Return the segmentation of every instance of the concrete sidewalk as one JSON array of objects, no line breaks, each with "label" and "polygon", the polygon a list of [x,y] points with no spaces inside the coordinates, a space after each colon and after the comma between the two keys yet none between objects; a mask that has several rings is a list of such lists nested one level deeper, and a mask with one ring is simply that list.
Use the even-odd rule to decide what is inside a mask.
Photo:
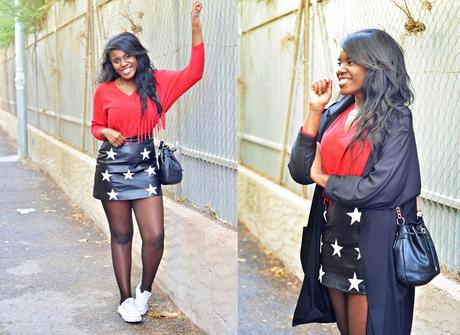
[{"label": "concrete sidewalk", "polygon": [[[310,324],[291,327],[292,317],[302,283],[265,247],[249,231],[244,225],[239,224],[239,273],[238,292],[239,304],[238,308],[239,330],[239,335],[272,334],[332,335],[340,334],[334,324]],[[459,334],[459,320],[456,316],[458,303],[453,299],[448,297],[439,289],[430,286],[424,289],[428,291],[421,298],[417,293],[418,308],[415,312],[412,329],[412,335],[452,335]]]},{"label": "concrete sidewalk", "polygon": [[340,335],[335,324],[317,324],[301,325],[294,328],[291,326],[292,318],[301,284],[297,278],[285,268],[281,261],[272,255],[248,230],[244,225],[240,224],[238,233],[239,243],[239,258],[238,305],[239,335],[303,334],[308,335]]},{"label": "concrete sidewalk", "polygon": [[[15,149],[4,132],[0,132],[0,334],[204,334],[155,286],[149,315],[139,324],[125,324],[116,311],[119,298],[111,263],[110,245],[105,236],[56,185],[30,162],[17,162]],[[140,277],[139,270],[133,264],[132,289]],[[18,209],[32,208],[36,211],[20,215]]]}]

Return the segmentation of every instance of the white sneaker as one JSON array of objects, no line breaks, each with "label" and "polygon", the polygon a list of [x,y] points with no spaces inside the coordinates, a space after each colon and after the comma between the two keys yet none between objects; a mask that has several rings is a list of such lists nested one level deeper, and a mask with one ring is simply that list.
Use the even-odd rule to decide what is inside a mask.
[{"label": "white sneaker", "polygon": [[149,306],[148,304],[151,294],[152,293],[145,290],[143,291],[145,292],[141,292],[140,287],[140,283],[136,288],[135,293],[136,293],[134,301],[134,305],[135,305],[140,315],[145,315],[147,311]]},{"label": "white sneaker", "polygon": [[125,322],[138,322],[142,321],[142,317],[135,305],[134,302],[134,298],[130,297],[130,298],[125,299],[122,304],[118,306],[118,311],[120,315]]}]

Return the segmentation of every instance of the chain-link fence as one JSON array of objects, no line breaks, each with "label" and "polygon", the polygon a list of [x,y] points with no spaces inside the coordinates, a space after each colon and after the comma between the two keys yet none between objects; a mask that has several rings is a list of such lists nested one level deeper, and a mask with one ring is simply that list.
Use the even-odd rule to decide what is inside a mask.
[{"label": "chain-link fence", "polygon": [[460,48],[460,2],[454,0],[436,1],[406,0],[370,0],[324,1],[292,0],[288,1],[274,0],[257,1],[239,0],[241,22],[241,58],[239,80],[240,101],[239,160],[245,166],[307,197],[311,195],[311,187],[303,189],[292,181],[286,169],[290,147],[302,123],[308,103],[307,86],[310,82],[326,77],[332,78],[337,86],[335,72],[340,42],[346,34],[362,29],[373,27],[383,29],[392,35],[403,46],[407,66],[415,94],[415,101],[412,108],[422,173],[422,204],[427,221],[437,243],[440,258],[450,271],[460,271],[460,168],[459,163],[460,131],[458,107],[460,100],[459,60]]},{"label": "chain-link fence", "polygon": [[[190,13],[192,1],[172,0],[168,1],[128,0],[76,0],[57,3],[49,12],[42,30],[35,36],[28,36],[26,48],[26,74],[29,124],[91,155],[96,155],[99,144],[90,134],[90,123],[92,116],[92,97],[103,48],[108,38],[122,31],[135,32],[142,42],[150,51],[150,57],[158,69],[179,69],[185,67],[189,61],[191,46]],[[234,0],[203,1],[202,24],[205,43],[205,71],[202,80],[180,99],[167,114],[167,129],[163,138],[176,146],[184,171],[184,181],[178,186],[166,187],[166,193],[173,195],[176,199],[189,201],[193,205],[236,224],[236,143],[237,122],[236,109],[237,89],[236,85],[237,67],[237,6]],[[1,109],[15,114],[14,69],[14,49],[0,50],[3,54],[0,69],[0,86]]]}]

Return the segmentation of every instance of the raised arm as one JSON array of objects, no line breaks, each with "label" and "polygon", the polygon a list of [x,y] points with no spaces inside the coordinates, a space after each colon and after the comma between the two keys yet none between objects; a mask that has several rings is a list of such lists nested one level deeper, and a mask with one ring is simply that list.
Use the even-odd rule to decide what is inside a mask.
[{"label": "raised arm", "polygon": [[316,146],[316,139],[321,118],[325,107],[331,99],[332,93],[332,81],[329,79],[324,79],[313,83],[310,87],[310,101],[309,110],[302,127],[293,145],[288,167],[292,178],[298,183],[303,184],[310,184],[314,182],[310,176],[310,169],[315,158]]},{"label": "raised arm", "polygon": [[192,46],[200,45],[203,41],[202,35],[201,24],[200,14],[202,9],[202,5],[200,1],[196,1],[192,4],[191,19],[192,41]]},{"label": "raised arm", "polygon": [[201,3],[195,2],[192,6],[191,18],[192,30],[192,47],[190,60],[188,65],[183,70],[156,70],[155,74],[158,90],[159,99],[165,113],[169,109],[176,100],[198,81],[202,78],[204,67],[204,45],[202,39],[200,18],[200,14],[202,7]]}]

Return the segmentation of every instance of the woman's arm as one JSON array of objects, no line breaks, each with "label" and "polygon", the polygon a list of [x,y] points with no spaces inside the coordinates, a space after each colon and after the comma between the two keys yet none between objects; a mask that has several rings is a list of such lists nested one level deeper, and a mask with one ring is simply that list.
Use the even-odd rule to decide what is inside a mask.
[{"label": "woman's arm", "polygon": [[104,92],[104,88],[100,85],[98,85],[95,90],[93,101],[93,116],[91,124],[91,132],[93,136],[99,140],[103,141],[107,139],[112,146],[118,147],[125,142],[125,138],[122,133],[116,130],[109,128],[107,122],[107,116],[103,106],[104,104],[103,100]]},{"label": "woman's arm", "polygon": [[107,127],[107,116],[104,110],[103,105],[103,89],[100,83],[95,89],[93,99],[93,115],[91,123],[91,132],[93,136],[97,139],[102,141],[106,138],[100,132]]},{"label": "woman's arm", "polygon": [[314,182],[310,176],[310,169],[314,160],[316,151],[316,137],[323,112],[325,107],[330,101],[332,94],[332,81],[329,79],[324,79],[313,83],[310,87],[310,102],[309,111],[304,121],[303,126],[296,139],[293,145],[288,166],[291,176],[297,183],[304,184],[310,184]]},{"label": "woman's arm", "polygon": [[202,5],[200,1],[195,1],[192,6],[191,18],[192,38],[192,46],[194,46],[198,45],[203,42],[201,26],[200,14],[202,9]]},{"label": "woman's arm", "polygon": [[322,164],[322,162],[320,150],[320,143],[316,142],[316,151],[313,163],[312,164],[310,170],[310,175],[312,180],[318,185],[324,188],[325,188],[330,176],[323,173]]},{"label": "woman's arm", "polygon": [[158,90],[159,100],[165,113],[179,97],[183,94],[192,86],[202,78],[204,67],[204,45],[202,39],[200,18],[199,17],[202,7],[201,3],[195,2],[192,6],[191,20],[192,28],[192,48],[190,60],[188,66],[181,70],[155,70],[155,76]]}]

